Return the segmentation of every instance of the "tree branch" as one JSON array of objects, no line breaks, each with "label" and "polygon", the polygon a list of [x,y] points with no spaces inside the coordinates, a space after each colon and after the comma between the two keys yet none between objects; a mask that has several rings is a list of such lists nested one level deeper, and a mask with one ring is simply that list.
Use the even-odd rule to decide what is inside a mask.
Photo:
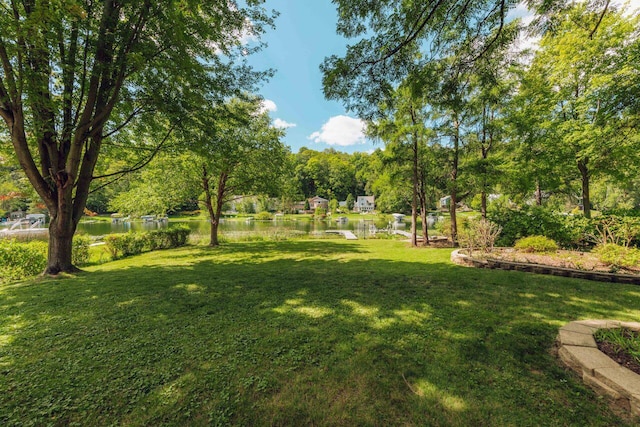
[{"label": "tree branch", "polygon": [[501,0],[500,5],[500,24],[498,29],[493,39],[489,43],[485,45],[482,51],[472,59],[469,63],[473,63],[486,54],[487,52],[499,38],[502,33],[504,27],[506,7],[505,9],[505,0]]},{"label": "tree branch", "polygon": [[113,135],[117,133],[130,123],[140,112],[144,111],[144,107],[138,107],[134,109],[134,110],[124,121],[108,133],[103,136],[103,138],[108,138]]},{"label": "tree branch", "polygon": [[92,193],[116,181],[126,174],[134,172],[149,164],[158,153],[164,145],[169,138],[174,129],[175,129],[176,125],[173,125],[168,131],[161,142],[156,146],[150,156],[146,159],[137,163],[132,167],[125,170],[120,171],[108,174],[97,176],[92,177],[92,180],[98,179],[102,179],[114,176],[119,176],[114,180],[110,181],[90,191]]},{"label": "tree branch", "polygon": [[599,17],[599,18],[595,26],[589,35],[589,39],[593,39],[593,37],[597,31],[608,9],[610,2],[610,0],[606,0],[606,2],[603,10]]},{"label": "tree branch", "polygon": [[425,7],[412,27],[412,31],[394,48],[380,58],[370,61],[363,61],[355,66],[356,69],[363,65],[375,65],[385,61],[390,58],[398,52],[404,47],[415,40],[419,35],[420,33],[431,20],[433,16],[440,6],[443,4],[444,0],[437,0],[436,4],[433,7],[426,18],[420,23],[420,21],[429,7]]},{"label": "tree branch", "polygon": [[5,88],[7,95],[11,97],[13,102],[17,101],[18,95],[17,88],[14,75],[14,71],[6,50],[6,47],[3,39],[0,36],[0,59],[2,63],[4,74],[7,81],[7,88]]}]

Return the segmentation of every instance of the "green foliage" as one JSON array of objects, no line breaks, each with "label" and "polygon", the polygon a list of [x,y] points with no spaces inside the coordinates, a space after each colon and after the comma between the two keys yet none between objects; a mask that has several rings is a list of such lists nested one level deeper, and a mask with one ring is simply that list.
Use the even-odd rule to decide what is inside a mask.
[{"label": "green foliage", "polygon": [[499,246],[513,246],[517,239],[534,235],[543,235],[555,241],[562,247],[583,247],[589,244],[588,237],[593,231],[593,222],[581,216],[568,216],[555,213],[543,207],[526,205],[520,209],[504,208],[490,211],[488,217],[502,228],[502,232],[496,243]]},{"label": "green foliage", "polygon": [[271,213],[270,213],[267,211],[264,211],[260,212],[254,216],[254,219],[264,221],[271,220],[273,219]]},{"label": "green foliage", "polygon": [[[44,200],[59,224],[49,237],[54,244],[67,237],[56,234],[57,229],[73,229],[74,218],[83,211],[94,177],[112,178],[101,182],[117,180],[123,174],[143,167],[171,136],[189,127],[186,122],[198,115],[203,105],[220,104],[223,99],[250,90],[269,75],[271,71],[255,71],[245,57],[261,48],[259,42],[247,48],[240,38],[256,39],[272,26],[276,13],[262,8],[259,1],[235,2],[101,2],[73,0],[60,2],[3,3],[0,12],[0,58],[0,114],[3,125],[0,131],[0,152],[11,146],[35,191]],[[122,169],[103,174],[98,173],[105,157],[130,157]],[[49,272],[71,269],[70,252],[50,259]],[[147,198],[144,192],[137,201],[144,202]]]},{"label": "green foliage", "polygon": [[78,233],[74,236],[72,244],[72,263],[77,266],[81,266],[85,264],[89,261],[89,249],[92,239],[87,235]]},{"label": "green foliage", "polygon": [[111,199],[108,204],[108,209],[126,215],[140,216],[150,214],[165,214],[169,212],[173,212],[187,201],[196,199],[200,191],[197,166],[194,156],[184,153],[182,154],[167,154],[159,156],[140,172],[133,176],[128,190],[120,192]]},{"label": "green foliage", "polygon": [[[640,21],[636,13],[627,15],[622,11],[611,10],[602,13],[591,10],[585,3],[576,3],[573,7],[557,12],[554,30],[545,33],[530,67],[526,78],[536,83],[527,86],[531,91],[526,97],[534,103],[528,110],[529,123],[544,133],[540,139],[543,155],[539,160],[543,163],[556,163],[553,173],[564,174],[567,181],[576,180],[582,190],[585,217],[590,218],[591,202],[589,189],[593,178],[599,176],[620,177],[625,169],[635,167],[638,148],[638,139],[626,135],[629,118],[624,114],[625,104],[619,98],[636,98],[626,86],[619,86],[619,82],[635,78],[635,61],[630,50],[638,40],[636,30]],[[599,22],[599,29],[593,33],[594,22]],[[572,170],[565,166],[570,164],[577,166]],[[537,150],[528,149],[534,156]],[[620,94],[620,88],[626,91]]]},{"label": "green foliage", "polygon": [[146,238],[149,246],[149,250],[165,249],[176,248],[185,245],[187,242],[191,231],[189,227],[185,225],[180,225],[180,226],[163,229],[154,230],[146,233]]},{"label": "green foliage", "polygon": [[630,246],[637,243],[640,236],[640,218],[628,216],[606,215],[596,219],[594,226],[595,230],[593,236],[595,244],[613,244],[617,245]]},{"label": "green foliage", "polygon": [[[6,283],[10,281],[24,279],[42,273],[46,267],[47,261],[48,245],[46,241],[34,240],[26,242],[22,242],[15,239],[0,239],[0,283]],[[92,241],[90,237],[86,235],[79,234],[74,237],[72,245],[72,261],[74,265],[81,266],[87,263],[89,259],[89,246]]]},{"label": "green foliage", "polygon": [[555,241],[547,237],[538,235],[535,235],[522,238],[515,242],[514,247],[519,250],[526,252],[538,253],[545,252],[552,252],[558,250],[558,246]]},{"label": "green foliage", "polygon": [[145,233],[133,232],[106,235],[104,239],[106,247],[113,259],[135,255],[142,253],[146,244]]},{"label": "green foliage", "polygon": [[317,207],[314,212],[314,219],[322,219],[326,218],[326,211],[324,208],[318,207]]},{"label": "green foliage", "polygon": [[640,337],[639,332],[624,328],[609,328],[605,329],[599,329],[593,334],[597,342],[606,342],[613,345],[617,353],[618,352],[624,352],[632,356],[636,363],[640,364]]},{"label": "green foliage", "polygon": [[146,251],[150,251],[158,249],[166,249],[179,247],[186,244],[191,230],[186,226],[180,226],[146,232],[135,232],[115,234],[110,234],[104,237],[106,247],[112,258],[116,259],[139,254]]},{"label": "green foliage", "polygon": [[255,203],[253,199],[254,198],[245,197],[242,199],[242,203],[238,204],[237,207],[238,211],[242,213],[249,214],[256,214]]},{"label": "green foliage", "polygon": [[330,200],[329,204],[329,208],[330,212],[334,212],[335,213],[338,209],[339,203],[337,199],[334,198]]},{"label": "green foliage", "polygon": [[27,243],[19,242],[14,240],[0,239],[0,283],[7,283],[15,280],[19,280],[42,273],[47,265],[47,243],[43,241],[32,241]]},{"label": "green foliage", "polygon": [[640,249],[626,247],[611,243],[595,246],[594,251],[602,262],[612,267],[613,271],[621,268],[633,268],[638,266],[640,262]]},{"label": "green foliage", "polygon": [[[448,215],[440,221],[436,222],[435,227],[436,232],[441,235],[446,237],[451,238],[451,219]],[[467,229],[468,227],[469,218],[465,216],[457,216],[457,229],[460,230]]]},{"label": "green foliage", "polygon": [[354,207],[355,203],[355,200],[352,194],[350,193],[349,193],[346,198],[347,207],[348,211],[352,211]]}]

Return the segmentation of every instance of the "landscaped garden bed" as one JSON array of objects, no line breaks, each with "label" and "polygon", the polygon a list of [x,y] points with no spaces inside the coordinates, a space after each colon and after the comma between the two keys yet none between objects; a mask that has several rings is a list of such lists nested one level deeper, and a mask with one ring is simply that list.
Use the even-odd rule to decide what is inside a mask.
[{"label": "landscaped garden bed", "polygon": [[452,252],[451,259],[455,264],[484,268],[511,270],[576,278],[609,282],[636,284],[640,285],[640,272],[636,269],[619,269],[612,271],[611,267],[602,262],[593,253],[563,250],[552,253],[534,253],[522,252],[512,248],[496,248],[489,253],[473,252],[469,256],[469,250],[462,249]]}]

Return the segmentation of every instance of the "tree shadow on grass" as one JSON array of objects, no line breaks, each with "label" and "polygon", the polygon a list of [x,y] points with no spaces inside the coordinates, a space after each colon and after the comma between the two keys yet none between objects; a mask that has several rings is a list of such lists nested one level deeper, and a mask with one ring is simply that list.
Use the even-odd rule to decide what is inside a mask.
[{"label": "tree shadow on grass", "polygon": [[369,252],[362,245],[321,241],[278,244],[233,244],[222,251],[194,248],[168,253],[168,259],[145,259],[146,266],[101,270],[69,280],[3,288],[0,309],[4,338],[0,350],[0,409],[0,423],[10,425],[18,420],[93,423],[114,422],[138,424],[282,424],[533,425],[566,424],[608,425],[619,422],[578,380],[558,366],[549,352],[559,324],[580,318],[618,317],[639,320],[640,295],[639,288],[520,273],[469,269],[442,262],[428,262],[428,252],[407,252],[408,259],[390,259],[381,254],[368,254],[369,260],[348,257]]}]

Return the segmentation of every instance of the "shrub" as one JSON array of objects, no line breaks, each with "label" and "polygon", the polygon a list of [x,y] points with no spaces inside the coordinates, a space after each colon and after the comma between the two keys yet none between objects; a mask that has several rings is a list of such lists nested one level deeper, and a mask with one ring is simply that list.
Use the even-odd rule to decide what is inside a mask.
[{"label": "shrub", "polygon": [[107,248],[113,259],[139,254],[145,251],[174,248],[185,245],[188,239],[190,232],[189,226],[179,226],[165,229],[161,229],[143,233],[133,232],[129,233],[113,234],[105,236],[105,243]]},{"label": "shrub", "polygon": [[468,248],[470,256],[474,249],[479,249],[485,252],[492,252],[496,240],[501,231],[499,226],[485,219],[471,219],[466,222],[466,226],[461,230],[459,232],[459,238],[460,244]]},{"label": "shrub", "polygon": [[520,239],[515,243],[514,247],[517,249],[522,250],[526,252],[550,252],[555,251],[559,248],[556,242],[549,238],[544,236],[534,235],[536,236],[531,236]]},{"label": "shrub", "polygon": [[[438,221],[435,225],[435,229],[437,233],[450,239],[451,237],[451,221],[450,217],[445,217],[442,221]],[[466,229],[468,225],[469,218],[465,216],[457,216],[456,221],[458,233],[460,235],[461,231]]]},{"label": "shrub", "polygon": [[76,234],[73,239],[72,246],[72,263],[77,266],[79,266],[87,263],[89,259],[89,247],[91,243],[91,239],[88,235],[82,234]]},{"label": "shrub", "polygon": [[612,267],[614,270],[620,268],[630,268],[636,266],[640,263],[640,249],[626,247],[610,243],[597,246],[593,252],[597,254],[600,261]]},{"label": "shrub", "polygon": [[625,246],[636,244],[640,235],[640,217],[607,215],[597,219],[594,225],[594,231],[591,235],[595,244],[598,245],[613,244]]},{"label": "shrub", "polygon": [[34,241],[26,243],[18,242],[14,240],[0,240],[0,283],[6,283],[15,280],[19,280],[39,274],[46,268],[47,262],[47,243],[43,241]]},{"label": "shrub", "polygon": [[107,248],[113,259],[139,254],[143,252],[146,243],[144,233],[130,232],[132,233],[126,233],[112,234],[105,236],[105,243]]},{"label": "shrub", "polygon": [[258,220],[264,221],[268,220],[272,220],[272,216],[269,212],[265,211],[262,211],[255,215],[255,219]]},{"label": "shrub", "polygon": [[557,242],[560,246],[569,248],[584,247],[590,244],[588,237],[594,232],[594,222],[581,216],[574,216],[558,214],[539,206],[526,206],[519,210],[504,208],[490,212],[489,219],[502,227],[502,232],[496,244],[500,246],[512,246],[519,239],[533,235],[543,235]]},{"label": "shrub", "polygon": [[185,245],[188,239],[191,229],[187,226],[180,225],[182,226],[173,227],[165,229],[154,230],[147,233],[147,242],[149,246],[149,250],[163,249],[167,249],[179,247]]}]

